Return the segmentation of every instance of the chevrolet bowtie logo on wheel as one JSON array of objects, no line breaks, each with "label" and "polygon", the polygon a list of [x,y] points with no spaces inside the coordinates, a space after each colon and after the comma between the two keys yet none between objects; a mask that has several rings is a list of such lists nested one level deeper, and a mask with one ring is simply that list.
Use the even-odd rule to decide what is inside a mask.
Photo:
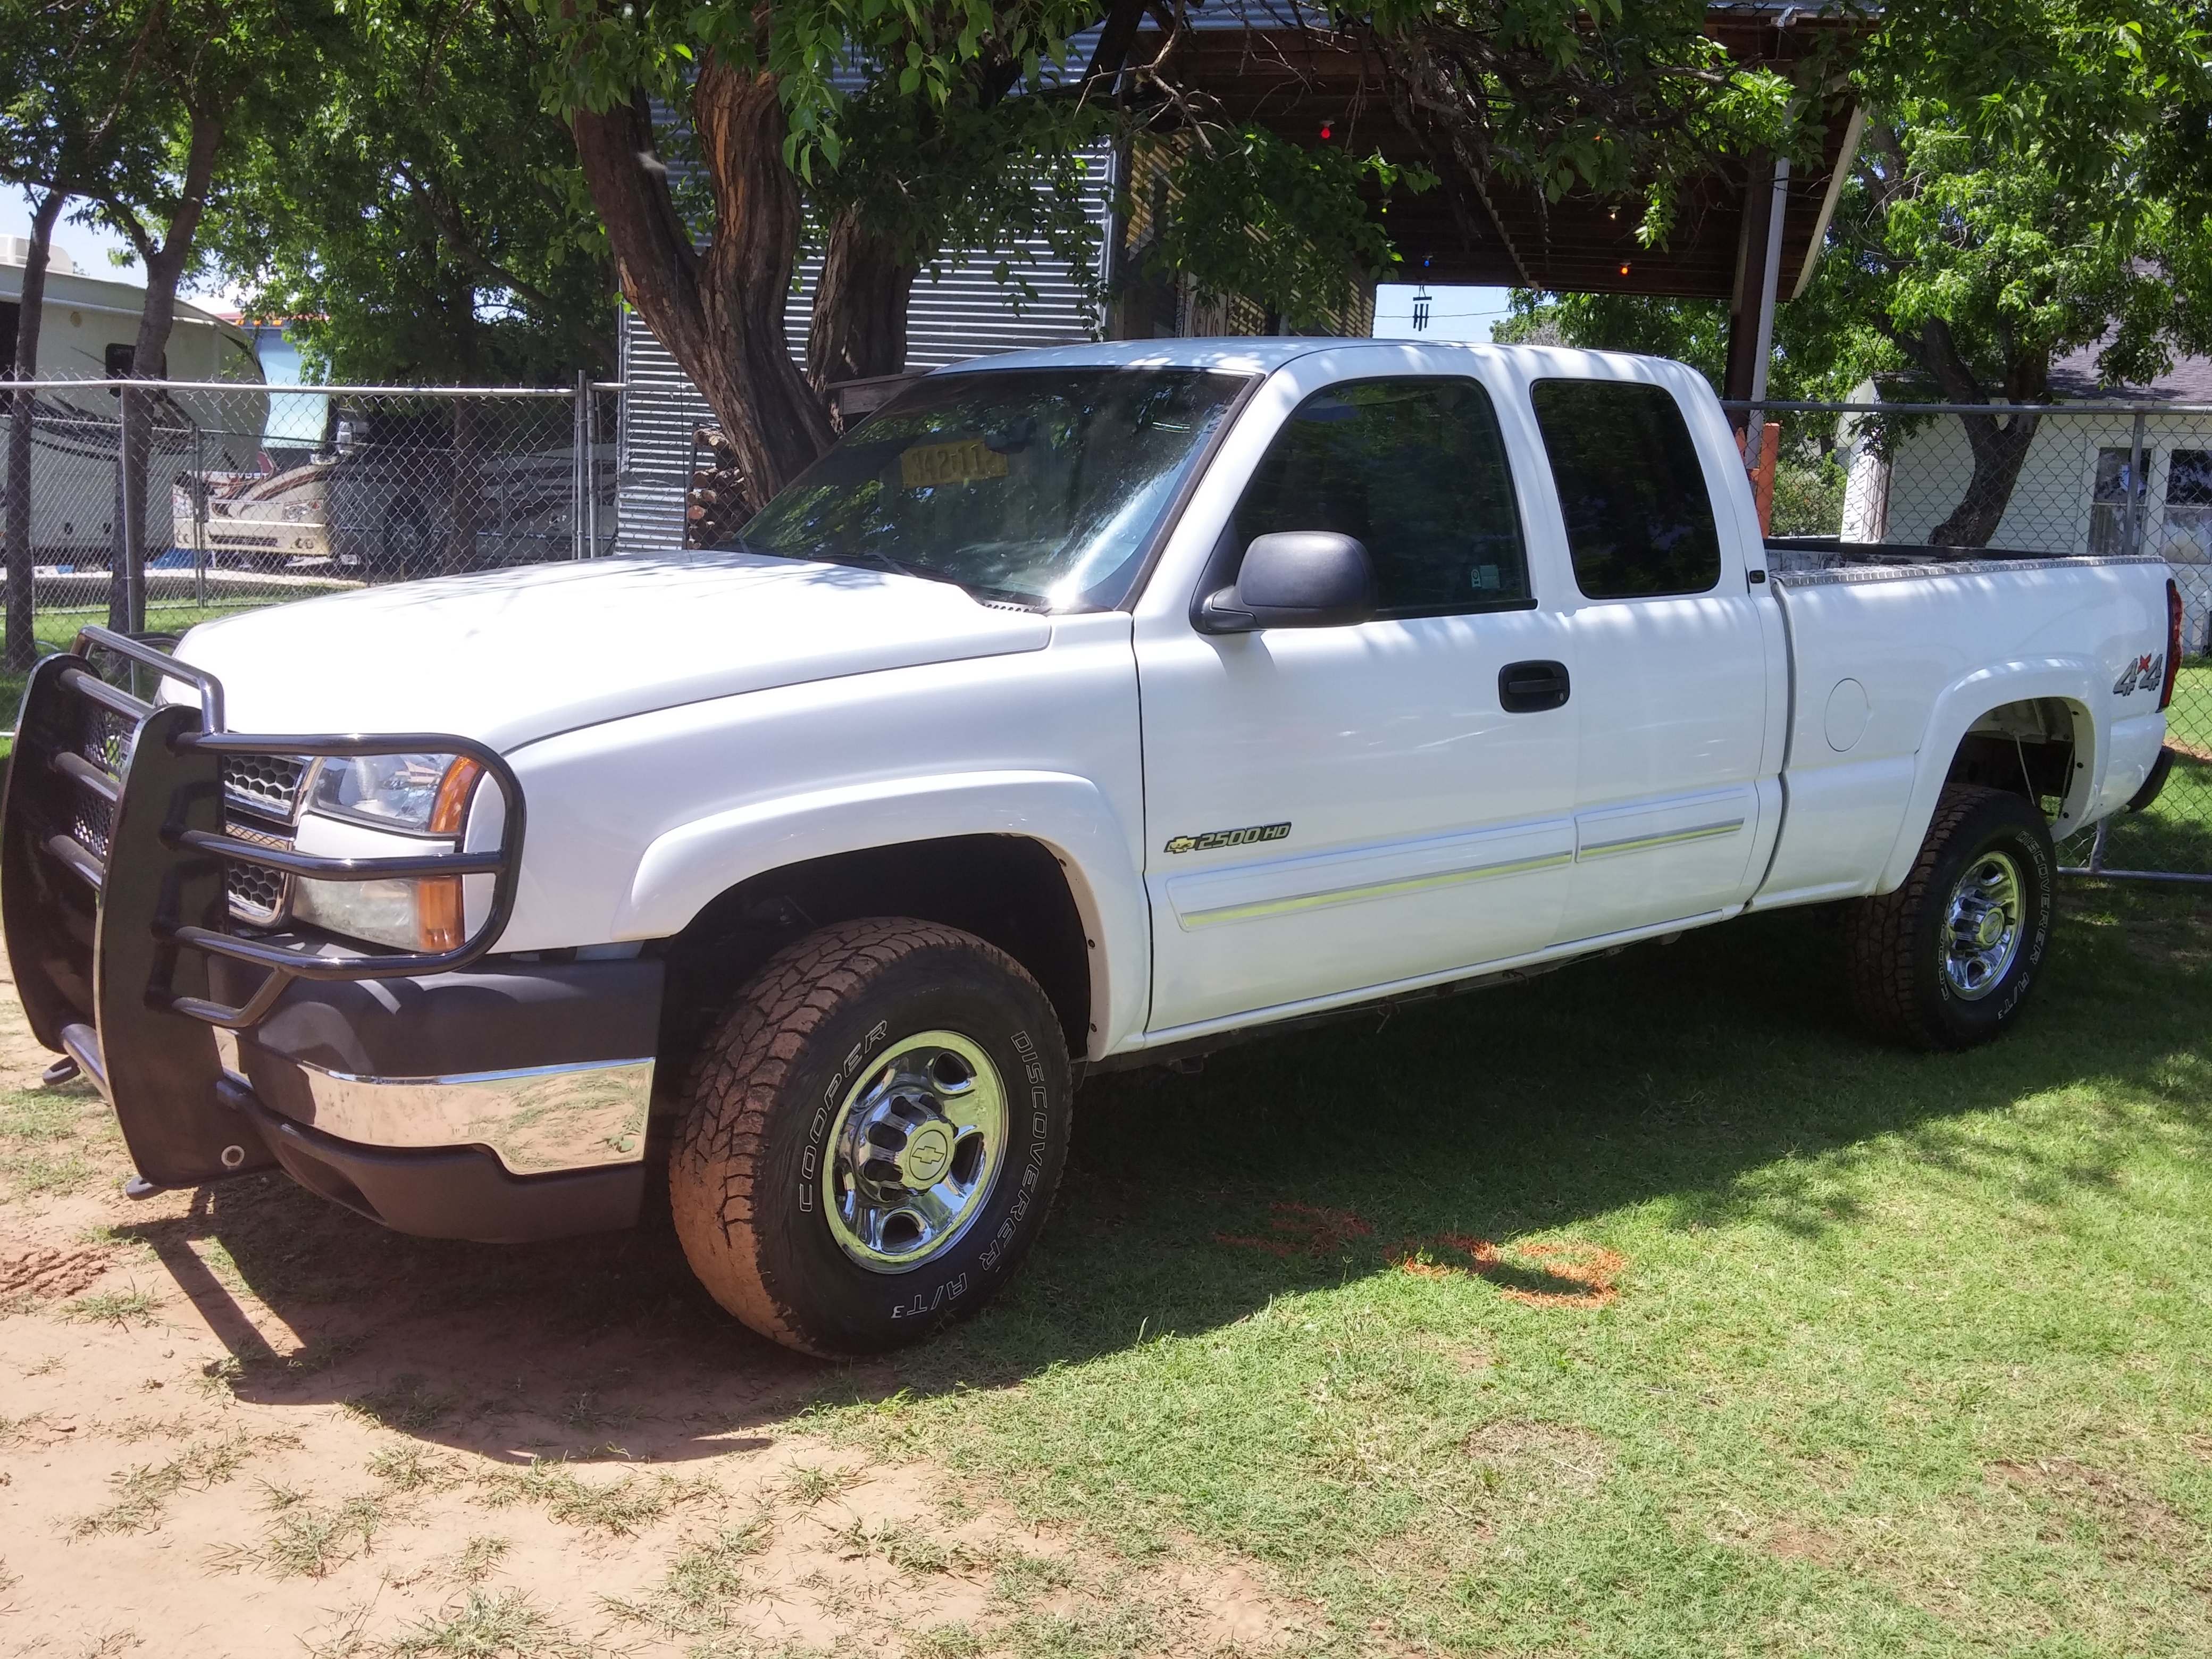
[{"label": "chevrolet bowtie logo on wheel", "polygon": [[1276,823],[1173,837],[1166,843],[1165,851],[1171,855],[1281,840],[1288,836],[1292,826],[1288,821]]}]

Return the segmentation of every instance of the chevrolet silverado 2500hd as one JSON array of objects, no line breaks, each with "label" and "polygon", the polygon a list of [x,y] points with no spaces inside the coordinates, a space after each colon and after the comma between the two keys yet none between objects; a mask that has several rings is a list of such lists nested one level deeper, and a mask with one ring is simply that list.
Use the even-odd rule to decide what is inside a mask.
[{"label": "chevrolet silverado 2500hd", "polygon": [[269,1168],[398,1230],[496,1243],[629,1225],[649,1181],[665,1180],[687,1258],[724,1306],[776,1340],[823,1355],[881,1350],[979,1305],[1006,1281],[1042,1224],[1067,1146],[1073,1079],[1356,1006],[1486,983],[1755,909],[1848,900],[1850,970],[1860,1010],[1883,1032],[1923,1048],[1971,1044],[2019,1018],[2051,928],[2052,837],[2110,815],[2156,781],[2179,611],[2158,561],[1808,553],[1765,546],[1727,420],[1703,380],[1675,363],[1560,350],[1293,340],[1118,343],[979,360],[919,379],[715,550],[508,569],[334,596],[202,624],[168,651],[94,629],[31,678],[0,823],[6,942],[33,1030],[100,1085],[149,1190]]}]

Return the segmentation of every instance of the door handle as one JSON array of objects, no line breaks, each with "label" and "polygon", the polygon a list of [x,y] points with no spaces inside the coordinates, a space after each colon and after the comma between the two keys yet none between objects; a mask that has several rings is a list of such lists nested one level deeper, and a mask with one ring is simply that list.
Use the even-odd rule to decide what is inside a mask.
[{"label": "door handle", "polygon": [[1553,660],[1531,660],[1508,664],[1498,672],[1499,700],[1504,711],[1514,713],[1541,712],[1562,707],[1568,700],[1571,686],[1566,665]]}]

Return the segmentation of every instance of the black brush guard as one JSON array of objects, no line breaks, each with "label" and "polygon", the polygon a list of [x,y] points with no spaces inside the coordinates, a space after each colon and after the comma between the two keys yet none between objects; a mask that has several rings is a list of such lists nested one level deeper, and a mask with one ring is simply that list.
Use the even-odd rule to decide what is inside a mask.
[{"label": "black brush guard", "polygon": [[[246,1030],[265,1017],[293,981],[372,980],[449,972],[480,958],[504,930],[514,904],[524,828],[522,793],[511,769],[498,754],[469,739],[440,734],[240,735],[226,732],[220,682],[145,641],[88,627],[70,651],[40,662],[27,686],[0,811],[0,923],[26,1015],[39,1042],[72,1058],[112,1105],[140,1176],[155,1188],[191,1186],[276,1165],[252,1121],[225,1102],[216,1029]],[[222,771],[227,756],[323,758],[404,752],[452,753],[475,761],[505,799],[505,825],[498,850],[393,858],[330,858],[255,844],[225,834]],[[319,881],[490,875],[494,891],[485,923],[458,948],[442,952],[371,951],[313,934],[245,930],[230,915],[224,866],[233,861]],[[151,702],[166,678],[196,688],[199,707]],[[94,672],[94,659],[112,660],[131,678],[130,690]],[[233,1002],[220,998],[216,986],[252,988]]]}]

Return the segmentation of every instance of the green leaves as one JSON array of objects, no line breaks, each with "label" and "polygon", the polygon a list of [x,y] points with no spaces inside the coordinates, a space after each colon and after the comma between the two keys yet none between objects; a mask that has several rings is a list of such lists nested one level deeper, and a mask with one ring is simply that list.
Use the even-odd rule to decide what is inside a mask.
[{"label": "green leaves", "polygon": [[295,108],[281,140],[254,144],[244,158],[214,234],[225,267],[249,288],[252,309],[290,318],[312,371],[337,379],[474,382],[568,380],[578,368],[607,368],[615,336],[611,259],[564,123],[526,96],[553,56],[544,27],[528,12],[491,11],[471,0],[352,0],[343,34],[326,46],[324,79]]},{"label": "green leaves", "polygon": [[1367,216],[1367,199],[1428,189],[1437,181],[1425,170],[1395,167],[1375,151],[1364,155],[1340,145],[1300,146],[1257,125],[1227,133],[1202,133],[1187,142],[1171,173],[1172,207],[1147,265],[1152,272],[1184,271],[1207,294],[1243,295],[1287,318],[1293,330],[1311,330],[1358,307],[1366,283],[1399,262],[1386,232]]}]

